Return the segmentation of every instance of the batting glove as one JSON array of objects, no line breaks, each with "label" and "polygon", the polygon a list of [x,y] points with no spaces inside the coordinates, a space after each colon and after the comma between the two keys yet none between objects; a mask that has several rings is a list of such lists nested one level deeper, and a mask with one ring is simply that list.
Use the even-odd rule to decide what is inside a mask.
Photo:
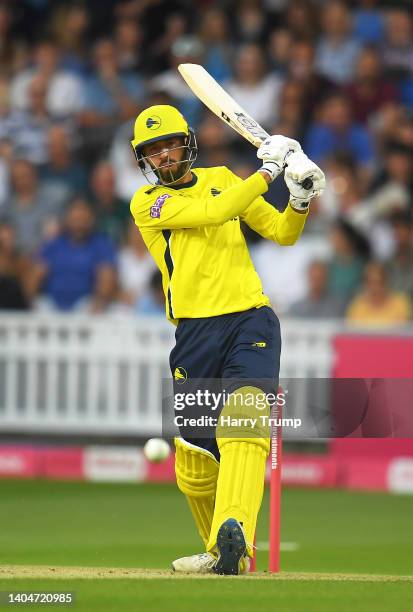
[{"label": "batting glove", "polygon": [[257,157],[265,162],[271,161],[278,165],[278,174],[280,174],[284,168],[287,162],[287,157],[294,152],[301,151],[301,145],[296,140],[279,135],[273,135],[266,138],[257,151]]},{"label": "batting glove", "polygon": [[[321,169],[302,152],[295,152],[288,157],[286,169],[284,175],[284,179],[290,192],[290,203],[293,208],[299,211],[303,211],[307,210],[311,199],[322,194],[325,187],[325,176]],[[312,185],[310,189],[305,189],[302,184],[307,179],[312,180]]]},{"label": "batting glove", "polygon": [[271,180],[272,183],[282,171],[277,163],[271,160],[269,160],[264,162],[264,163],[259,170],[262,171],[266,172],[269,176]]}]

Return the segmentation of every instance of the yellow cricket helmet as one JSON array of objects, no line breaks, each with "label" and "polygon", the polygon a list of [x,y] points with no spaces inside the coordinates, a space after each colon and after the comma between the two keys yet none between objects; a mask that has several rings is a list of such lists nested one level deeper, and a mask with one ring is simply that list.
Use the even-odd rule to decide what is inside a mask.
[{"label": "yellow cricket helmet", "polygon": [[[144,175],[150,183],[154,183],[150,176],[156,175],[157,182],[160,182],[165,185],[174,183],[188,173],[196,158],[197,154],[197,147],[195,135],[183,116],[175,107],[168,105],[154,105],[141,112],[136,119],[134,127],[134,136],[131,142],[132,147],[140,168]],[[152,166],[149,159],[143,155],[143,147],[154,142],[177,136],[182,137],[184,142],[183,146],[186,150],[186,154],[180,163],[181,165],[179,173],[175,176],[170,172],[170,181],[166,182],[161,176],[158,170]]]},{"label": "yellow cricket helmet", "polygon": [[154,105],[141,112],[136,119],[134,127],[134,137],[131,143],[135,151],[141,149],[144,145],[152,143],[165,138],[176,136],[182,136],[184,137],[189,135],[189,126],[182,114],[174,107],[168,105]]}]

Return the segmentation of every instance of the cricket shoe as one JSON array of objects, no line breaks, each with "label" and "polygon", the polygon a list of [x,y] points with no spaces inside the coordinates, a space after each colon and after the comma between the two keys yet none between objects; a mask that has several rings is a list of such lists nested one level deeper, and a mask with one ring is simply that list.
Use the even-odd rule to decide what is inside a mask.
[{"label": "cricket shoe", "polygon": [[185,557],[179,558],[172,562],[172,568],[175,572],[182,573],[192,573],[203,574],[214,573],[214,568],[217,558],[209,552],[204,552],[206,553],[197,554]]},{"label": "cricket shoe", "polygon": [[[198,554],[177,559],[172,562],[172,570],[178,573],[187,573],[210,574],[215,573],[214,568],[217,560],[215,556],[208,552],[204,553]],[[240,560],[240,574],[247,574],[250,569],[250,561],[249,557],[245,556]]]},{"label": "cricket shoe", "polygon": [[[218,574],[233,575],[237,575],[241,573],[242,567],[246,559],[246,541],[242,526],[236,519],[230,518],[223,522],[218,531],[217,540],[218,558],[214,567],[214,572]],[[248,570],[249,568],[249,558],[248,560]]]}]

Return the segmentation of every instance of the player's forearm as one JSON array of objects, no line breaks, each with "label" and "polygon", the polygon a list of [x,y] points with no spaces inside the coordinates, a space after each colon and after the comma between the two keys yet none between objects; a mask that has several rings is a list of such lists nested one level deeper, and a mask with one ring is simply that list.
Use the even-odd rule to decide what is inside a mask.
[{"label": "player's forearm", "polygon": [[287,246],[293,245],[299,238],[303,230],[308,213],[308,211],[303,213],[295,210],[289,204],[283,213],[278,216],[275,233],[275,239],[280,245]]},{"label": "player's forearm", "polygon": [[260,174],[265,180],[268,186],[272,181],[271,176],[265,171],[258,170],[258,174]]},{"label": "player's forearm", "polygon": [[229,188],[219,195],[208,200],[206,206],[206,213],[208,218],[214,222],[218,223],[222,223],[241,214],[256,198],[264,193],[268,190],[268,184],[266,179],[262,173],[258,172],[252,175],[243,181]]}]

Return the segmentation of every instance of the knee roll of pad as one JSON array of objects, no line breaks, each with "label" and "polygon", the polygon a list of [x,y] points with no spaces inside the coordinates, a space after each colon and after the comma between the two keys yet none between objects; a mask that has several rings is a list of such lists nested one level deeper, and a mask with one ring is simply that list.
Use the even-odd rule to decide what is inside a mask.
[{"label": "knee roll of pad", "polygon": [[175,458],[175,468],[177,483],[179,488],[185,495],[198,496],[200,497],[214,495],[218,476],[219,464],[213,455],[209,451],[193,445],[181,438],[175,438],[176,455]]},{"label": "knee roll of pad", "polygon": [[231,393],[220,414],[216,430],[216,436],[219,449],[227,442],[231,441],[248,442],[258,445],[268,454],[270,449],[270,429],[268,420],[270,416],[270,406],[263,391],[257,387],[250,386],[246,386],[238,389]]}]

